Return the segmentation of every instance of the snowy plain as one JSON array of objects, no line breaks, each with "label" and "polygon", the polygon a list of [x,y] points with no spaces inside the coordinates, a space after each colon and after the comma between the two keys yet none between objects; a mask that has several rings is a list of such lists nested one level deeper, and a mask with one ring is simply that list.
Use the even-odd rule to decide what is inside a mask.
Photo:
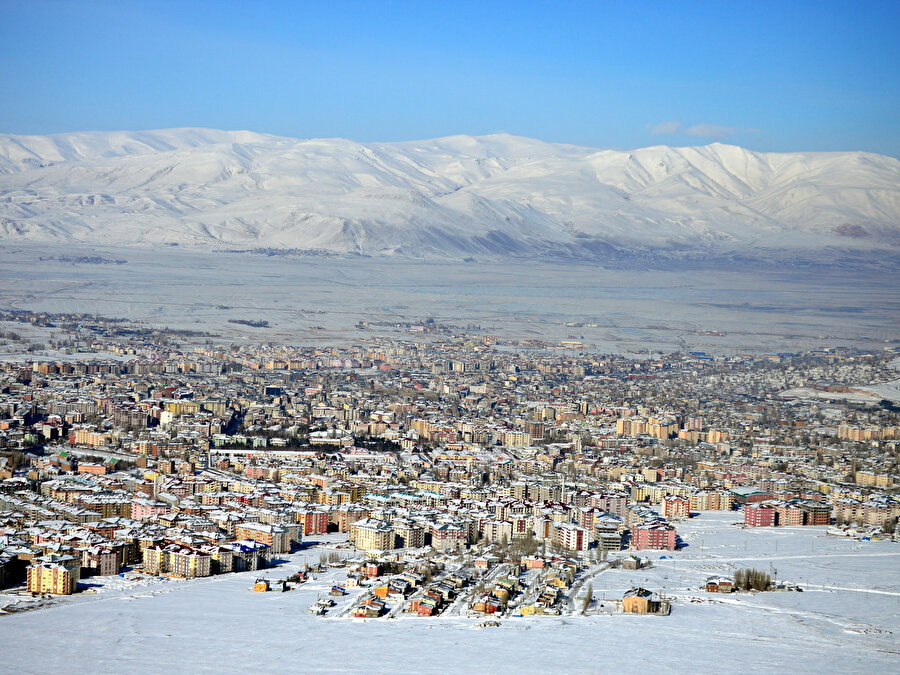
[{"label": "snowy plain", "polygon": [[[479,325],[482,333],[513,339],[578,340],[603,352],[669,351],[686,349],[723,353],[795,351],[849,345],[876,350],[900,344],[900,290],[896,279],[878,271],[771,268],[730,269],[678,266],[663,268],[611,268],[587,262],[493,259],[474,262],[352,257],[292,257],[208,252],[184,247],[65,246],[5,242],[0,247],[0,308],[52,312],[80,312],[132,319],[148,324],[210,333],[213,342],[272,342],[278,344],[345,344],[379,335],[424,340],[390,324],[421,323],[428,318],[460,327]],[[122,264],[81,264],[56,260],[62,250],[68,257],[87,256],[126,261]],[[259,329],[228,322],[232,320],[269,320],[269,328]],[[367,330],[357,330],[359,321],[371,322]]]},{"label": "snowy plain", "polygon": [[[623,591],[637,585],[663,592],[674,601],[671,616],[579,615],[501,619],[500,627],[479,629],[476,617],[361,619],[311,616],[305,608],[346,577],[343,568],[327,573],[288,593],[254,593],[249,590],[256,577],[283,578],[330,549],[328,544],[290,555],[285,565],[258,573],[231,574],[199,580],[122,583],[117,576],[95,594],[62,600],[48,607],[0,616],[3,670],[16,673],[75,672],[274,672],[485,672],[610,673],[635,668],[651,672],[897,672],[900,654],[900,544],[884,541],[863,542],[827,536],[823,527],[745,529],[735,525],[740,513],[705,512],[677,527],[688,546],[677,552],[641,552],[654,566],[639,571],[606,570],[591,579],[597,603],[621,597]],[[740,566],[775,572],[778,579],[799,584],[805,591],[720,595],[698,590],[708,576],[731,573]]]}]

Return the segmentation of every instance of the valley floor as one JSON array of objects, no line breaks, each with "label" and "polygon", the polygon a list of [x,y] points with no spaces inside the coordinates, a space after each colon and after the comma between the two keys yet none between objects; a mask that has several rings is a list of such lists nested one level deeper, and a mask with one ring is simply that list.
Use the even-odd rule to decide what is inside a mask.
[{"label": "valley floor", "polygon": [[[575,340],[603,352],[671,351],[681,349],[726,353],[792,351],[847,345],[879,349],[900,343],[900,295],[896,281],[881,272],[864,273],[831,269],[736,270],[670,267],[666,270],[606,268],[584,262],[558,263],[518,260],[465,262],[375,258],[288,256],[204,252],[174,247],[78,247],[4,243],[0,248],[0,309],[20,309],[55,313],[80,312],[142,321],[146,324],[207,333],[213,342],[250,341],[284,344],[341,344],[381,335],[428,339],[429,335],[410,334],[408,326],[431,318],[461,333],[491,334],[511,339]],[[101,257],[108,263],[70,262],[80,257]],[[236,322],[268,321],[263,329]]]}]

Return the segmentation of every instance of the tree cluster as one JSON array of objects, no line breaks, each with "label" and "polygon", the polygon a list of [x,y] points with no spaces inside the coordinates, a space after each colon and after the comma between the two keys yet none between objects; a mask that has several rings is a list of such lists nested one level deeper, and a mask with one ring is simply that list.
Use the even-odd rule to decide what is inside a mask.
[{"label": "tree cluster", "polygon": [[749,591],[750,590],[764,591],[769,590],[772,586],[772,580],[769,574],[757,569],[745,569],[736,571],[734,578],[734,588],[737,590]]},{"label": "tree cluster", "polygon": [[[532,556],[536,554],[540,544],[534,537],[533,532],[529,531],[524,538],[514,539],[508,549],[509,555],[515,559],[521,559],[522,556]],[[505,545],[501,539],[501,547],[505,548]]]},{"label": "tree cluster", "polygon": [[340,554],[335,551],[326,553],[324,552],[320,553],[319,562],[320,567],[323,567],[329,564],[339,562],[341,558]]}]

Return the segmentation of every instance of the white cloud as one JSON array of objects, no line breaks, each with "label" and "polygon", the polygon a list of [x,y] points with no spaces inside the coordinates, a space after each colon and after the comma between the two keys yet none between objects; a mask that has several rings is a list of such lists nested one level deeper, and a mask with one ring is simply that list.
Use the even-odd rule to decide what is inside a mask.
[{"label": "white cloud", "polygon": [[684,130],[685,134],[698,137],[720,140],[724,140],[729,139],[739,134],[752,134],[759,133],[758,129],[753,129],[737,127],[732,127],[713,124],[704,124],[696,124]]},{"label": "white cloud", "polygon": [[678,132],[683,128],[681,122],[675,121],[667,121],[655,125],[651,125],[648,127],[651,134],[657,135],[668,134],[673,134]]}]

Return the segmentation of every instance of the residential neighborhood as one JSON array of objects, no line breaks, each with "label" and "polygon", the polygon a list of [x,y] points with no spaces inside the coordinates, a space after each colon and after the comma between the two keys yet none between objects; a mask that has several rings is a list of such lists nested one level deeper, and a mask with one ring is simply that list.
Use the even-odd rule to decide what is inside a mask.
[{"label": "residential neighborhood", "polygon": [[[409,328],[420,340],[374,338],[352,346],[302,347],[190,345],[192,338],[149,331],[136,338],[116,321],[80,315],[24,315],[5,315],[6,322],[64,326],[53,343],[58,359],[8,359],[0,362],[0,587],[34,597],[72,595],[91,587],[91,579],[133,573],[179,580],[272,569],[301,552],[313,553],[297,584],[312,572],[317,544],[345,542],[340,564],[349,570],[332,605],[317,604],[310,613],[375,618],[402,614],[522,617],[576,612],[588,585],[602,590],[605,571],[653,564],[688,545],[681,535],[683,524],[711,513],[729,514],[731,528],[816,528],[824,536],[897,540],[900,503],[897,494],[900,408],[866,388],[896,377],[897,355],[843,350],[714,358],[701,352],[620,356],[589,353],[576,343],[504,342],[492,336],[426,322]],[[676,608],[656,589],[634,588],[604,602],[604,610],[668,614]],[[724,578],[697,585],[722,591],[735,581]]]}]

